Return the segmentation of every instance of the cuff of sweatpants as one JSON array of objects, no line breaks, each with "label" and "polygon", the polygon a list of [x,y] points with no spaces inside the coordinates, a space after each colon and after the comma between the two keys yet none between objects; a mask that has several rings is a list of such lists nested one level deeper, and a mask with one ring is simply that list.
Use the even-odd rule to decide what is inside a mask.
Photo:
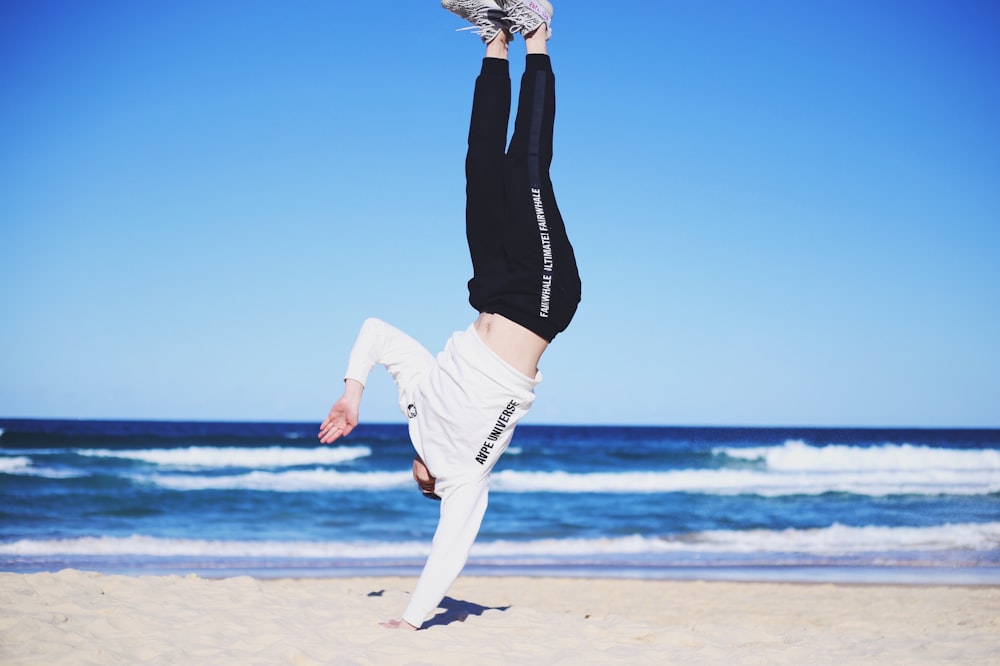
[{"label": "cuff of sweatpants", "polygon": [[509,62],[507,59],[499,58],[486,57],[483,59],[481,73],[483,75],[492,75],[509,76]]},{"label": "cuff of sweatpants", "polygon": [[552,68],[550,55],[538,53],[539,54],[527,54],[525,68],[527,70],[542,70],[552,73]]}]

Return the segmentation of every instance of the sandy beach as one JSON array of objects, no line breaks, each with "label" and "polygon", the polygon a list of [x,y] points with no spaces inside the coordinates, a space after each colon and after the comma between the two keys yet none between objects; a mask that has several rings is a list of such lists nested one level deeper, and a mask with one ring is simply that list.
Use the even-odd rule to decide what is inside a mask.
[{"label": "sandy beach", "polygon": [[989,664],[1000,658],[1000,586],[910,586],[482,577],[462,577],[421,632],[382,630],[376,622],[399,614],[415,581],[407,578],[348,578],[259,580],[248,577],[209,579],[192,576],[117,576],[67,570],[56,573],[0,574],[0,661],[4,664],[423,664],[514,663],[875,664]]}]

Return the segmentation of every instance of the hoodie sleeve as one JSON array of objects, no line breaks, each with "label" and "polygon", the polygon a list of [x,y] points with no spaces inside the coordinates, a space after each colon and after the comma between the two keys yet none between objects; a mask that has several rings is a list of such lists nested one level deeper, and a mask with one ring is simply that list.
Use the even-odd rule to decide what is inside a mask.
[{"label": "hoodie sleeve", "polygon": [[349,357],[345,378],[355,380],[365,386],[371,371],[375,365],[382,365],[386,367],[396,384],[400,394],[401,408],[404,396],[412,386],[416,379],[434,363],[434,357],[418,342],[401,331],[378,319],[370,318],[365,320],[358,335]]},{"label": "hoodie sleeve", "polygon": [[407,608],[401,617],[408,623],[419,628],[429,613],[437,607],[464,567],[473,544],[478,534],[488,503],[488,476],[475,484],[463,484],[455,487],[442,498],[440,509],[440,517],[430,553]]}]

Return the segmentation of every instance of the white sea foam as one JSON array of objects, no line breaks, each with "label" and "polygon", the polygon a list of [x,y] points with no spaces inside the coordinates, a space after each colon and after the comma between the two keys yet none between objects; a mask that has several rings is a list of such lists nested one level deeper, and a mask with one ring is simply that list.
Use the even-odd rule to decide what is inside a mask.
[{"label": "white sea foam", "polygon": [[[724,530],[654,537],[637,535],[609,538],[479,542],[473,547],[472,556],[484,558],[560,558],[594,556],[676,554],[773,554],[794,553],[828,557],[901,552],[933,554],[948,551],[963,551],[983,554],[1000,550],[1000,522],[938,525],[930,527],[851,527],[835,524],[827,528],[746,531]],[[90,537],[53,540],[21,540],[0,544],[0,556],[35,557],[56,555],[238,558],[337,559],[420,558],[428,556],[430,544],[423,541],[389,542],[235,541],[155,538],[146,536]]]},{"label": "white sea foam", "polygon": [[796,552],[820,555],[831,554],[839,555],[874,552],[964,550],[995,550],[1000,548],[1000,523],[980,524],[952,524],[930,527],[891,527],[877,526],[853,527],[836,524],[826,528],[773,530],[723,531],[706,532],[677,540],[671,546],[682,548],[692,546],[700,551],[721,552]]},{"label": "white sea foam", "polygon": [[992,470],[960,471],[890,471],[830,473],[812,472],[775,473],[767,471],[722,469],[718,470],[679,470],[660,472],[587,473],[503,471],[493,476],[492,489],[502,492],[533,492],[658,493],[681,492],[726,495],[750,494],[770,497],[790,495],[815,495],[831,492],[838,492],[872,496],[903,494],[938,495],[943,494],[976,495],[1000,492],[1000,474]]},{"label": "white sea foam", "polygon": [[137,480],[149,482],[168,489],[185,491],[198,490],[248,490],[282,492],[347,491],[364,490],[384,490],[399,487],[411,487],[413,483],[411,472],[376,472],[362,473],[315,469],[281,472],[256,471],[244,474],[223,476],[161,475],[137,476]]},{"label": "white sea foam", "polygon": [[[697,469],[654,472],[589,473],[505,471],[492,475],[491,491],[514,493],[692,493],[722,495],[756,495],[768,497],[795,495],[816,495],[833,492],[872,496],[903,495],[982,495],[1000,492],[1000,474],[992,470],[887,471],[861,472],[774,472],[755,470]],[[180,491],[214,489],[288,492],[380,490],[411,487],[413,481],[409,472],[346,472],[324,469],[280,471],[257,471],[232,475],[155,474],[133,476],[137,480]]]},{"label": "white sea foam", "polygon": [[129,537],[84,537],[72,539],[42,540],[22,540],[0,544],[0,555],[30,557],[58,555],[99,556],[194,557],[223,558],[291,558],[295,559],[404,557],[411,556],[425,557],[430,552],[430,542],[320,542],[298,541],[246,541],[171,539],[134,535]]},{"label": "white sea foam", "polygon": [[22,476],[40,477],[44,478],[57,479],[80,478],[87,474],[76,470],[59,469],[35,465],[33,460],[26,456],[17,456],[13,457],[0,457],[0,473]]},{"label": "white sea foam", "polygon": [[812,446],[798,440],[790,440],[779,446],[745,448],[723,447],[715,449],[715,453],[738,459],[764,462],[769,471],[794,472],[839,472],[856,471],[865,472],[888,471],[895,472],[957,470],[980,471],[991,470],[1000,474],[1000,449],[952,449],[921,446],[888,444],[870,447],[834,445],[820,447]]},{"label": "white sea foam", "polygon": [[0,457],[0,473],[11,474],[23,474],[29,470],[32,462],[30,458],[25,456],[14,456],[12,457]]},{"label": "white sea foam", "polygon": [[309,465],[331,465],[344,463],[371,455],[371,448],[362,446],[318,447],[311,448],[274,446],[254,448],[228,447],[192,447],[171,449],[121,450],[99,449],[84,449],[75,451],[80,455],[96,457],[130,459],[165,466],[188,468],[276,468]]},{"label": "white sea foam", "polygon": [[46,467],[41,467],[33,466],[22,473],[23,475],[53,479],[61,479],[82,478],[89,475],[79,471],[64,469],[57,469]]}]

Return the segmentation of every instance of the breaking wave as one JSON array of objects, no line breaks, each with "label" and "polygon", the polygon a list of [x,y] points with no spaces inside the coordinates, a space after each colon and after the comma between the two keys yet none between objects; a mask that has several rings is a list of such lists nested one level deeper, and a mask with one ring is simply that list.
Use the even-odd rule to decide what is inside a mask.
[{"label": "breaking wave", "polygon": [[163,466],[193,468],[276,468],[312,465],[332,465],[345,463],[371,455],[371,449],[365,446],[316,447],[312,448],[271,446],[273,447],[190,447],[184,448],[132,450],[88,449],[76,450],[77,454],[85,456],[134,460]]}]

